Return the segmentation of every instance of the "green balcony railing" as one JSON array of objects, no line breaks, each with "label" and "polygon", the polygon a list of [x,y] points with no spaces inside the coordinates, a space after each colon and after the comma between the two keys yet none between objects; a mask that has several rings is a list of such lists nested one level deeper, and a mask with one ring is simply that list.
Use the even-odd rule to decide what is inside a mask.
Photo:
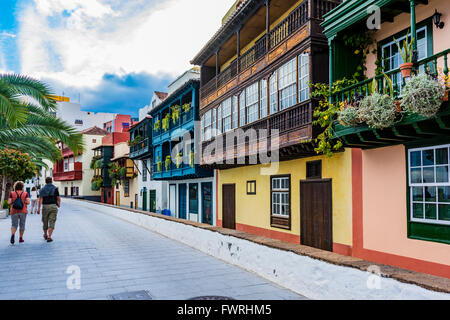
[{"label": "green balcony railing", "polygon": [[[349,102],[360,99],[365,96],[369,95],[371,91],[371,88],[374,78],[378,85],[378,91],[382,93],[385,89],[388,94],[390,90],[386,82],[384,75],[380,75],[363,81],[347,87],[332,94],[332,102],[337,103],[346,101]],[[450,48],[441,52],[421,60],[415,64],[413,72],[418,73],[423,73],[425,72],[429,74],[433,77],[437,78],[440,72],[448,77],[449,71],[448,60],[448,56],[450,52]],[[385,73],[389,77],[391,78],[393,85],[393,94],[394,98],[401,98],[402,89],[406,83],[401,74],[399,69],[395,69]]]}]

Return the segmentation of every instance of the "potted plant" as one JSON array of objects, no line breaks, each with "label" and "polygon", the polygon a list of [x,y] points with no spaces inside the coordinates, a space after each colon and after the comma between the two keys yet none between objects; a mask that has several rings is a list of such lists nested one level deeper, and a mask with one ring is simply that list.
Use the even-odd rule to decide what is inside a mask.
[{"label": "potted plant", "polygon": [[170,167],[171,161],[171,156],[167,155],[169,156],[166,156],[165,163],[165,167],[166,171],[168,171]]},{"label": "potted plant", "polygon": [[351,104],[349,105],[345,103],[341,103],[341,110],[339,113],[338,119],[341,124],[345,126],[356,126],[360,120],[359,117],[358,108],[354,106]]},{"label": "potted plant", "polygon": [[189,103],[184,103],[182,107],[184,112],[187,113],[190,111],[191,104]]},{"label": "potted plant", "polygon": [[405,40],[403,40],[402,45],[394,38],[394,40],[397,46],[402,58],[403,62],[399,67],[401,71],[403,78],[407,78],[411,76],[412,69],[414,64],[413,63],[413,56],[414,54],[412,46],[414,41],[414,37],[411,37],[411,41],[409,43],[409,32],[408,30]]},{"label": "potted plant", "polygon": [[444,93],[443,100],[445,102],[449,100],[450,82],[450,74],[448,74],[446,75],[440,67],[439,72],[439,77],[438,75],[439,80],[445,91]]},{"label": "potted plant", "polygon": [[419,114],[426,117],[432,117],[437,113],[442,103],[445,91],[444,87],[437,81],[432,79],[431,77],[426,74],[422,74],[413,77],[408,81],[402,92],[403,97],[402,102],[402,106],[405,111]]},{"label": "potted plant", "polygon": [[189,159],[190,161],[190,165],[193,169],[194,165],[194,161],[195,155],[193,151],[190,151]]},{"label": "potted plant", "polygon": [[389,95],[385,94],[381,94],[375,91],[373,94],[365,97],[361,102],[358,111],[359,117],[370,127],[376,129],[380,129],[389,127],[393,125],[395,121],[396,115],[396,107],[393,100]]},{"label": "potted plant", "polygon": [[182,162],[182,154],[181,152],[177,154],[176,157],[176,163],[177,169],[179,169]]}]

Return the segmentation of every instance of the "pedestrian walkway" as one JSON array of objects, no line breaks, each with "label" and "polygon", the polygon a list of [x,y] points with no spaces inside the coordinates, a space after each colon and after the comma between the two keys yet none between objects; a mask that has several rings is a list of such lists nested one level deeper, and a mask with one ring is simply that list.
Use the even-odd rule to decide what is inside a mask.
[{"label": "pedestrian walkway", "polygon": [[[63,199],[62,208],[57,220],[53,243],[46,243],[42,236],[40,216],[29,214],[24,238],[25,243],[10,245],[10,219],[0,220],[0,270],[0,299],[110,299],[110,295],[146,290],[153,299],[178,299],[182,300],[200,296],[224,296],[236,299],[254,300],[263,299],[304,299],[306,298],[268,281],[254,274],[205,254],[192,248],[137,226],[115,218],[71,204],[66,204]],[[74,275],[66,272],[79,269],[80,271],[81,289],[68,289],[67,279]]]}]

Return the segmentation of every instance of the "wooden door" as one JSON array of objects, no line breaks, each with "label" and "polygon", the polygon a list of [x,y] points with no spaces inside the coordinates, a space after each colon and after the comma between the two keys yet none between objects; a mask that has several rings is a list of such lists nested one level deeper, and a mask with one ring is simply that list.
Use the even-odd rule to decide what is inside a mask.
[{"label": "wooden door", "polygon": [[223,218],[222,225],[224,228],[235,229],[236,225],[235,218],[235,208],[236,210],[235,201],[235,184],[223,184],[222,187],[222,220]]},{"label": "wooden door", "polygon": [[143,211],[147,211],[147,193],[146,189],[143,189],[142,194],[142,209]]},{"label": "wooden door", "polygon": [[156,212],[156,190],[150,190],[149,193],[149,208],[151,212]]},{"label": "wooden door", "polygon": [[116,206],[120,206],[120,191],[116,191]]},{"label": "wooden door", "polygon": [[309,180],[302,180],[300,183],[300,199],[301,233],[301,244],[325,250],[332,251],[332,183],[331,179],[313,179]]},{"label": "wooden door", "polygon": [[179,198],[178,218],[185,219],[187,218],[187,188],[186,184],[179,184]]}]

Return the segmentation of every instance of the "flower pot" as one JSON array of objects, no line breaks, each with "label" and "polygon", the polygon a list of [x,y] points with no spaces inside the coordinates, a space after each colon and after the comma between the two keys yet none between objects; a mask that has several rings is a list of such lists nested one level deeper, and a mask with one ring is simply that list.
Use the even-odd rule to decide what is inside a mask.
[{"label": "flower pot", "polygon": [[396,112],[401,113],[399,112],[403,112],[402,111],[401,101],[397,100],[395,101],[394,102],[394,103],[396,107]]},{"label": "flower pot", "polygon": [[1,209],[0,212],[0,219],[5,219],[7,218],[9,213],[9,209]]},{"label": "flower pot", "polygon": [[410,63],[405,63],[400,65],[399,67],[401,71],[403,78],[406,78],[411,76],[413,65],[413,63],[409,62]]},{"label": "flower pot", "polygon": [[444,92],[443,101],[446,102],[449,100],[449,90],[447,90]]}]

